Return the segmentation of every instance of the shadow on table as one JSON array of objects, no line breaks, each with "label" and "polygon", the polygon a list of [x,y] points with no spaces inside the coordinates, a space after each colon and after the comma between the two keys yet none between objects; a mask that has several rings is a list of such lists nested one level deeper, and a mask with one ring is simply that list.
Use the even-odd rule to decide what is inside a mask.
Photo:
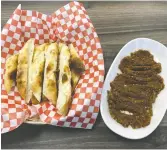
[{"label": "shadow on table", "polygon": [[2,148],[163,148],[167,147],[167,127],[163,126],[159,126],[152,134],[145,138],[140,140],[129,140],[122,137],[114,133],[106,127],[104,123],[99,112],[99,115],[94,126],[92,130],[91,130],[68,128],[59,127],[47,125],[34,125],[24,124],[22,125],[17,129],[11,132],[4,134],[2,134]]}]

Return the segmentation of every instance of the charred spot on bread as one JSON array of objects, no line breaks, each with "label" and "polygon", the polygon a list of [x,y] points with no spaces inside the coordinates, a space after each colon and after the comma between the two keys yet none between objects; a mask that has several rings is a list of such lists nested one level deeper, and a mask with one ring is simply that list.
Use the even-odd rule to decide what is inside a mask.
[{"label": "charred spot on bread", "polygon": [[53,71],[53,67],[54,67],[52,63],[49,63],[46,69],[47,72],[51,71],[52,69]]},{"label": "charred spot on bread", "polygon": [[67,74],[64,73],[62,76],[62,83],[66,83],[64,82],[68,81],[68,77]]},{"label": "charred spot on bread", "polygon": [[16,70],[14,70],[14,72],[13,70],[9,76],[10,80],[15,80],[16,78]]},{"label": "charred spot on bread", "polygon": [[[36,80],[37,82],[36,83],[37,85],[36,86],[40,87],[41,83],[42,85],[42,81],[39,76]],[[40,73],[40,75],[41,75],[41,74]]]},{"label": "charred spot on bread", "polygon": [[26,82],[27,81],[24,81],[20,79],[18,79],[17,82],[17,86],[20,86]]},{"label": "charred spot on bread", "polygon": [[81,59],[77,57],[72,57],[70,61],[70,68],[75,72],[78,74],[81,74],[85,69],[84,65]]},{"label": "charred spot on bread", "polygon": [[50,79],[48,79],[48,83],[47,86],[50,87],[54,87],[55,85],[55,81],[54,81]]},{"label": "charred spot on bread", "polygon": [[70,68],[68,66],[64,66],[64,72],[68,74],[70,73]]},{"label": "charred spot on bread", "polygon": [[37,78],[36,79],[35,83],[31,85],[31,88],[33,92],[38,92],[38,90],[42,82],[39,77]]}]

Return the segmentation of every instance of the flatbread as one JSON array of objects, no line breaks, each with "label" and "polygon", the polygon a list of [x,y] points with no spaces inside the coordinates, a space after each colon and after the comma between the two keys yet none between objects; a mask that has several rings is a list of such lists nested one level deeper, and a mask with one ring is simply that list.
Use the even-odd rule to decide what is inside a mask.
[{"label": "flatbread", "polygon": [[31,100],[32,104],[37,104],[41,102],[42,87],[43,79],[44,70],[45,60],[44,56],[45,52],[45,48],[46,44],[42,44],[42,45],[35,46],[32,62],[30,67],[31,73],[29,77],[30,79],[30,88],[29,95],[31,96]]},{"label": "flatbread", "polygon": [[43,100],[47,100],[51,101],[53,105],[56,105],[57,99],[57,90],[58,92],[57,85],[57,73],[56,75],[57,70],[58,58],[59,53],[58,46],[56,43],[51,43],[48,47],[45,52],[45,68],[44,73],[43,90]]},{"label": "flatbread", "polygon": [[31,39],[27,41],[24,46],[19,52],[18,60],[17,73],[16,79],[17,85],[18,90],[22,98],[27,102],[26,96],[27,94],[28,78],[28,73],[29,69],[28,68],[28,64],[31,59],[32,55],[29,54],[32,53],[34,49],[34,39]]},{"label": "flatbread", "polygon": [[26,96],[26,103],[30,103],[30,100],[32,96],[31,88],[30,84],[31,80],[31,78],[30,78],[32,73],[31,70],[31,65],[33,60],[34,50],[34,45],[32,50],[31,48],[31,52],[30,50],[29,53],[28,57],[29,55],[28,60],[28,77],[27,81],[28,79],[27,84],[27,89],[26,93],[27,91]]},{"label": "flatbread", "polygon": [[59,43],[59,49],[60,53],[59,60],[59,83],[58,87],[59,87],[57,103],[56,108],[58,113],[64,116],[67,115],[69,107],[71,104],[71,73],[69,65],[70,59],[70,53],[69,49],[66,45],[61,43],[60,45]]},{"label": "flatbread", "polygon": [[4,85],[7,92],[8,94],[11,89],[13,85],[15,80],[16,80],[16,76],[18,61],[18,54],[17,54],[10,56],[6,61],[5,71],[4,80]]},{"label": "flatbread", "polygon": [[77,85],[81,75],[84,70],[85,70],[83,61],[81,59],[78,54],[76,50],[73,46],[74,45],[70,44],[69,47],[71,55],[70,64],[71,74],[72,78],[71,81],[72,87],[72,91],[73,93]]}]

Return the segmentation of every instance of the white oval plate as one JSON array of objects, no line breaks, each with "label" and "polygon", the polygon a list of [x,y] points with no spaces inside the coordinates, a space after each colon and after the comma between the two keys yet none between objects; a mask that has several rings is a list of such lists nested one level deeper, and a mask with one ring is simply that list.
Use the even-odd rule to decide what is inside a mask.
[{"label": "white oval plate", "polygon": [[[103,88],[101,99],[101,106],[100,104],[101,114],[103,119],[106,125],[114,132],[118,134],[123,137],[130,139],[140,139],[145,137],[152,133],[157,127],[160,123],[165,114],[167,107],[167,47],[166,47],[162,44],[156,41],[150,39],[144,38],[139,38],[131,41],[124,46],[120,51],[113,62],[109,70],[104,83]],[[150,124],[146,127],[137,129],[133,129],[132,127],[125,128],[120,124],[115,121],[110,115],[108,106],[107,95],[107,90],[110,90],[110,82],[113,81],[116,76],[120,71],[118,68],[119,65],[121,60],[126,56],[130,55],[130,53],[135,51],[139,49],[144,49],[149,51],[153,55],[156,62],[160,62],[162,67],[162,71],[160,74],[162,78],[163,76],[165,87],[162,91],[161,91],[153,105],[153,116],[152,116]]]}]

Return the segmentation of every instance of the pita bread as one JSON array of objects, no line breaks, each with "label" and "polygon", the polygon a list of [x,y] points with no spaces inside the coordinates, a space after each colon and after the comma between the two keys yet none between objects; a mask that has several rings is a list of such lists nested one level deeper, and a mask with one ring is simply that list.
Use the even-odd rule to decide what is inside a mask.
[{"label": "pita bread", "polygon": [[26,97],[27,93],[28,78],[28,74],[29,68],[28,70],[28,65],[29,61],[33,58],[29,58],[33,56],[29,54],[32,53],[34,49],[34,39],[31,39],[27,41],[24,46],[19,52],[18,60],[17,73],[16,79],[17,85],[18,90],[22,98],[26,100],[27,103]]},{"label": "pita bread", "polygon": [[43,79],[44,68],[45,60],[44,56],[45,50],[45,48],[46,44],[42,44],[42,45],[35,46],[34,53],[32,61],[30,68],[31,71],[30,72],[29,76],[30,86],[29,97],[31,97],[31,100],[32,104],[37,104],[41,102],[42,87]]},{"label": "pita bread", "polygon": [[47,100],[51,101],[53,105],[56,105],[57,99],[57,77],[56,77],[58,58],[59,53],[58,49],[58,45],[55,43],[51,43],[47,48],[45,52],[45,68],[44,73],[43,90],[43,100]]},{"label": "pita bread", "polygon": [[7,92],[8,94],[11,89],[15,80],[16,80],[16,76],[18,61],[18,54],[15,55],[13,55],[9,57],[6,61],[6,64],[5,69],[6,69],[4,77],[4,85]]},{"label": "pita bread", "polygon": [[59,43],[59,49],[60,53],[59,60],[59,83],[58,87],[59,89],[58,93],[57,106],[56,104],[57,112],[60,114],[64,116],[67,115],[68,110],[71,103],[71,73],[69,65],[70,57],[70,53],[69,49],[66,45],[61,43],[60,45]]},{"label": "pita bread", "polygon": [[70,44],[69,47],[71,55],[70,64],[71,74],[72,78],[71,80],[72,88],[73,93],[75,89],[82,73],[84,70],[84,66],[83,62],[80,58],[76,50],[73,46],[74,45]]}]

